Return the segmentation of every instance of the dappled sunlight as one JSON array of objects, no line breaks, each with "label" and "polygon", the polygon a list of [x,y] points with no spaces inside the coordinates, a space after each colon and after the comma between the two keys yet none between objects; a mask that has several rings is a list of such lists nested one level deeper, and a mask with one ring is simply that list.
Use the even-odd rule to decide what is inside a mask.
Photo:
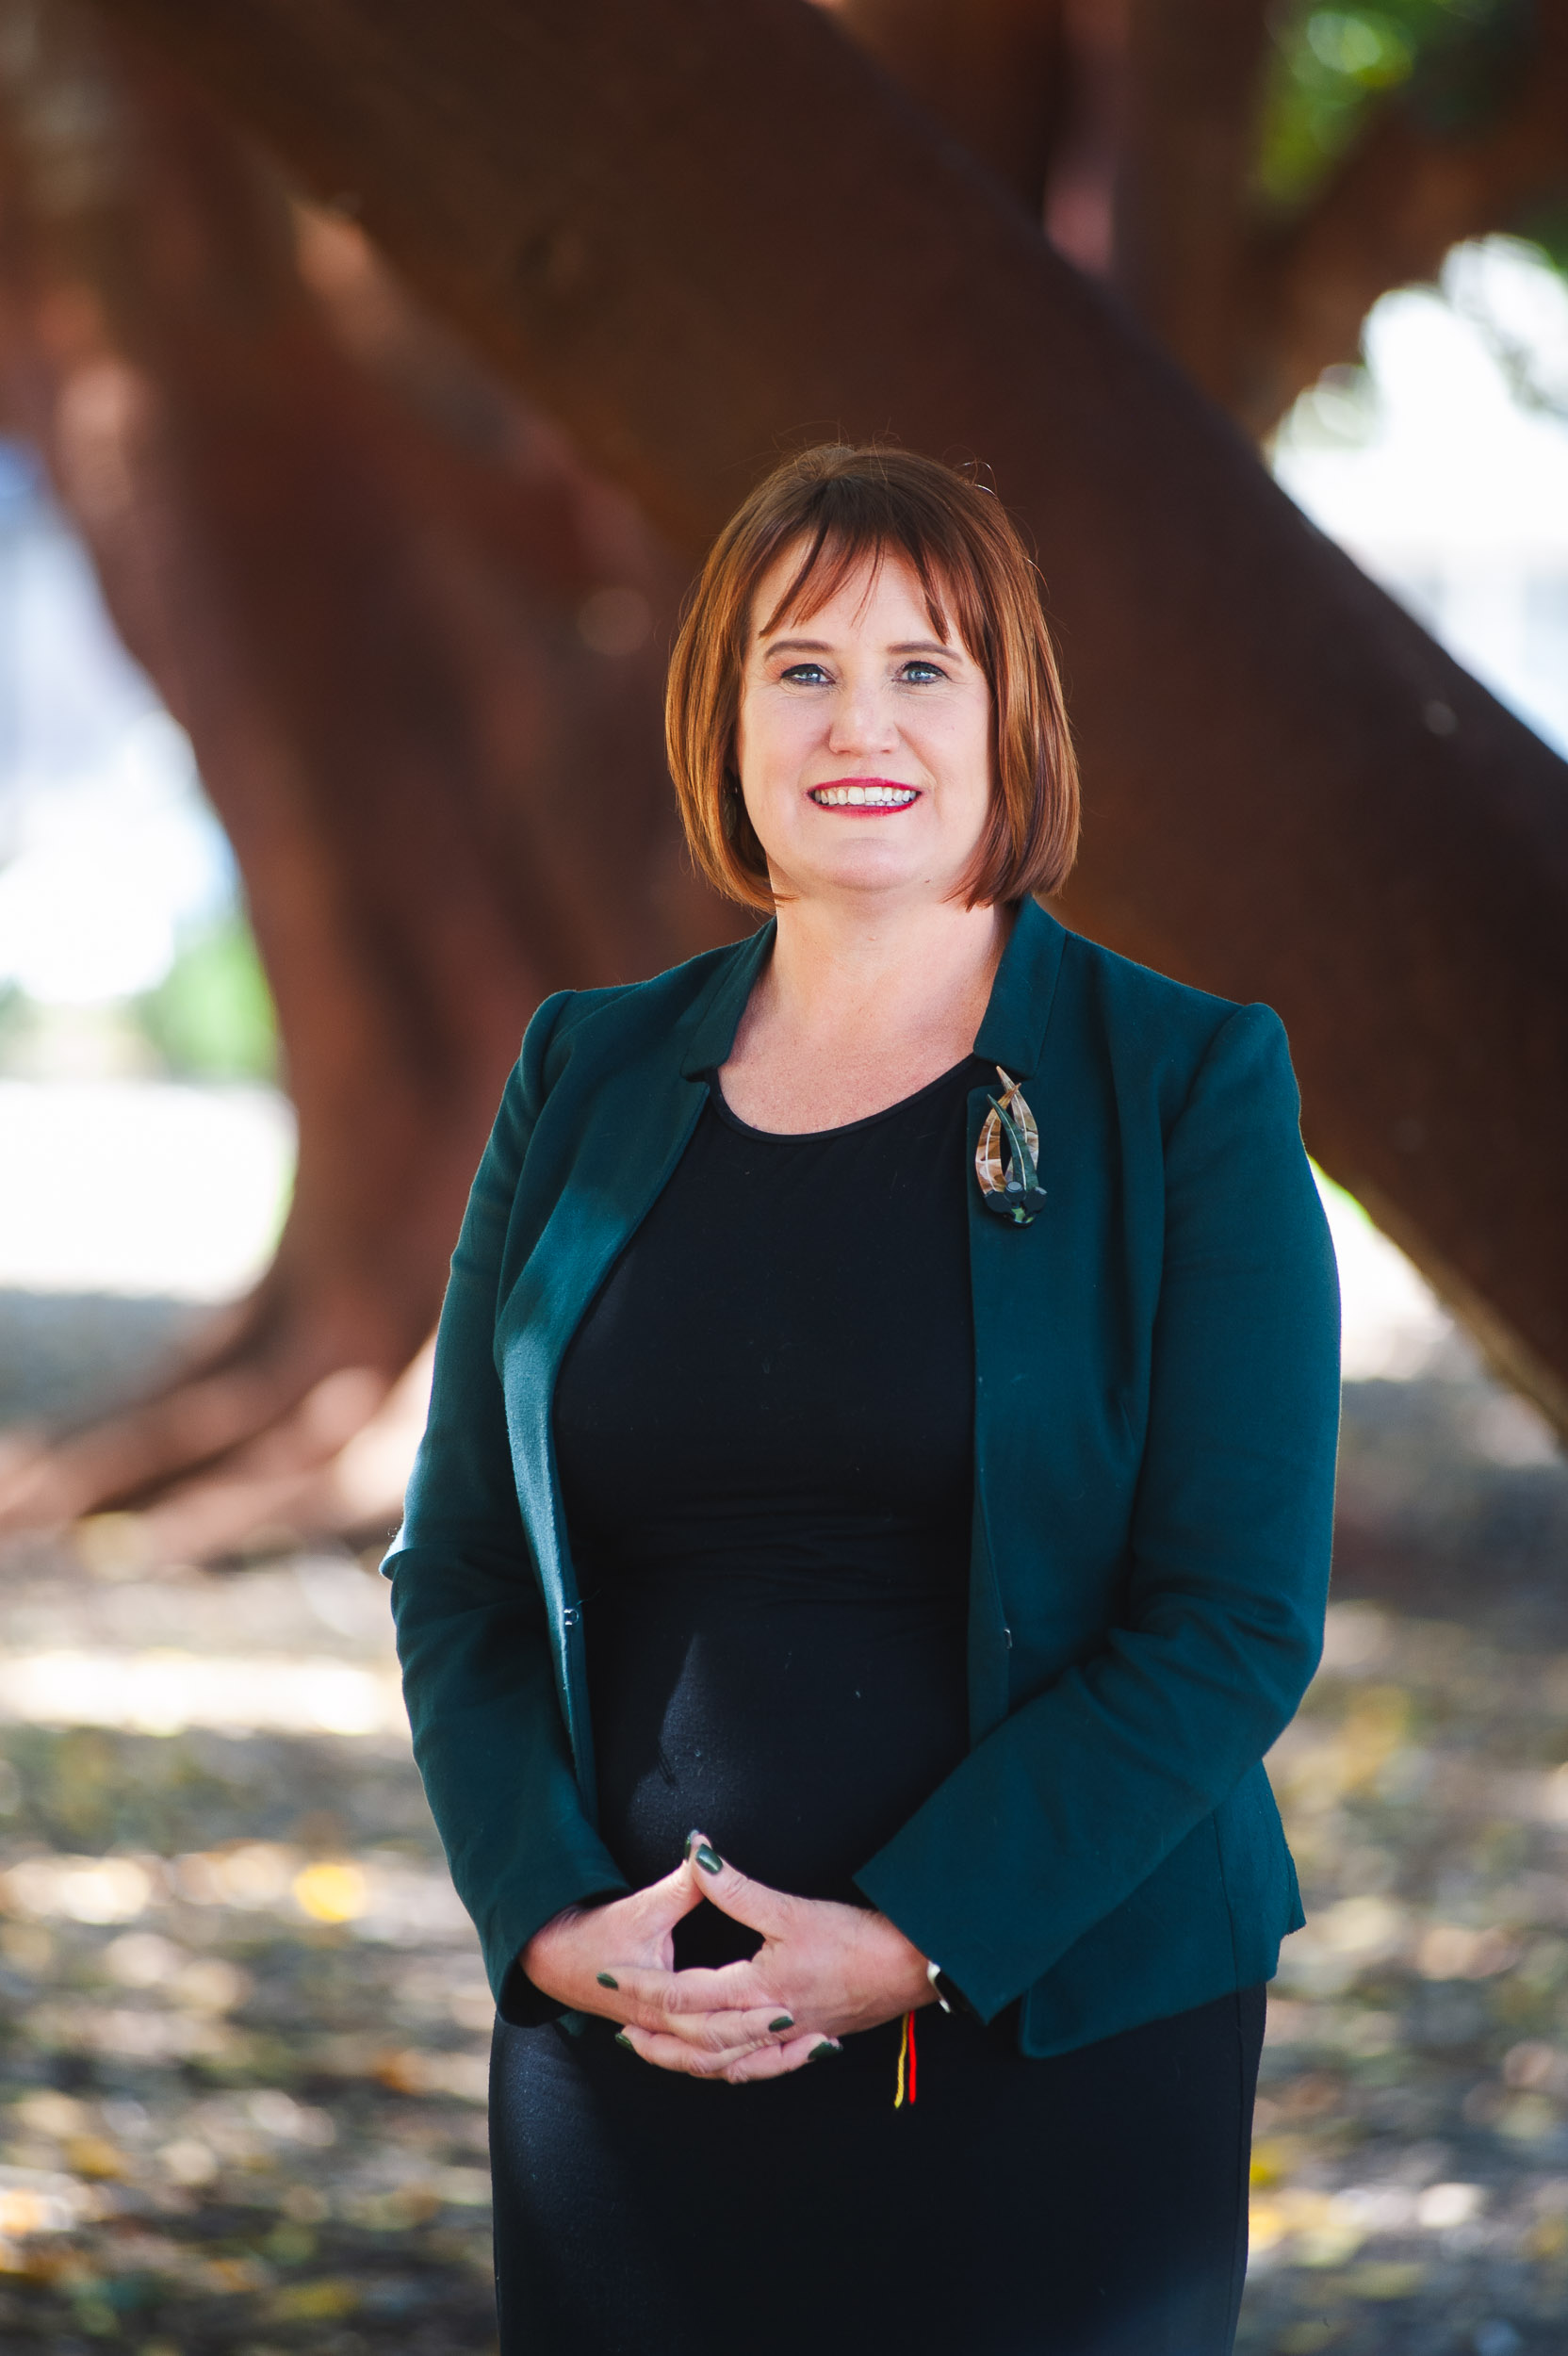
[{"label": "dappled sunlight", "polygon": [[0,1662],[0,1720],[35,1724],[112,1726],[147,1734],[171,1735],[199,1726],[230,1733],[318,1732],[350,1735],[398,1731],[405,1724],[400,1686],[394,1670],[373,1671],[340,1662],[257,1656],[228,1659],[155,1652],[122,1654],[61,1651],[14,1656]]},{"label": "dappled sunlight", "polygon": [[[451,1890],[413,1768],[393,1675],[385,1585],[345,1549],[274,1558],[240,1574],[135,1566],[106,1539],[94,1559],[12,1546],[0,1608],[0,1964],[15,2027],[0,2104],[0,2322],[176,2350],[390,2346],[429,2356],[491,2345],[484,2113],[490,2004],[471,1930]],[[1301,1872],[1310,1922],[1286,1947],[1272,2000],[1260,2094],[1243,2356],[1506,2349],[1568,2331],[1568,1617],[1555,1570],[1568,1546],[1568,1470],[1489,1446],[1493,1391],[1472,1376],[1349,1387],[1339,1584],[1321,1674],[1269,1763]],[[1413,1589],[1390,1592],[1388,1565],[1413,1565]]]},{"label": "dappled sunlight", "polygon": [[[7,1642],[0,1715],[0,1979],[9,1997],[12,2039],[0,2093],[0,2343],[22,2325],[61,2346],[124,2337],[139,2349],[346,2348],[345,2331],[432,2356],[492,2346],[484,2121],[490,2004],[471,1928],[454,1895],[423,1807],[393,1674],[385,1585],[351,1555],[316,1553],[224,1578],[163,1567],[152,1584],[65,1556],[11,1551],[0,1608]],[[155,1639],[180,1627],[185,1647],[137,1650],[131,1631]]]},{"label": "dappled sunlight", "polygon": [[295,1124],[286,1102],[271,1090],[237,1088],[220,1090],[126,1081],[33,1082],[0,1078],[0,1119],[7,1143],[0,1164],[0,1288],[29,1292],[155,1296],[192,1301],[222,1301],[242,1290],[263,1271],[277,1238],[292,1176]]},{"label": "dappled sunlight", "polygon": [[[1562,1723],[1568,1699],[1568,1605],[1544,1562],[1535,1644],[1511,1644],[1503,1594],[1451,1618],[1397,1610],[1363,1594],[1331,1608],[1323,1670],[1268,1763],[1302,1877],[1309,1923],[1286,1943],[1271,2001],[1254,2145],[1250,2277],[1240,2348],[1259,2350],[1524,2349],[1529,2330],[1568,2330],[1568,1775]],[[1568,1477],[1547,1474],[1558,1549],[1568,1533]],[[1499,1590],[1520,1582],[1518,1559],[1499,1562]],[[1388,1537],[1405,1520],[1389,1485]]]}]

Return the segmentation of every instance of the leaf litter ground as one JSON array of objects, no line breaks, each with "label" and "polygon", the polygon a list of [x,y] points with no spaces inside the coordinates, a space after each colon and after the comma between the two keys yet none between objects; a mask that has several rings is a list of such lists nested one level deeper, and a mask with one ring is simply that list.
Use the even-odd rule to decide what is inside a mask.
[{"label": "leaf litter ground", "polygon": [[[352,1556],[284,1558],[235,1572],[130,1574],[105,1542],[88,1565],[57,1548],[12,1546],[0,1594],[0,2346],[66,2356],[119,2345],[145,2356],[453,2355],[494,2348],[483,2101],[490,2009],[473,1936],[451,1896],[392,1695],[384,1590]],[[1568,2345],[1568,1467],[1534,1445],[1502,1396],[1468,1376],[1348,1388],[1334,1602],[1323,1671],[1271,1760],[1311,1914],[1273,1988],[1253,2165],[1252,2254],[1238,2345],[1245,2356],[1517,2356]],[[79,1693],[90,1724],[38,1695]]]}]

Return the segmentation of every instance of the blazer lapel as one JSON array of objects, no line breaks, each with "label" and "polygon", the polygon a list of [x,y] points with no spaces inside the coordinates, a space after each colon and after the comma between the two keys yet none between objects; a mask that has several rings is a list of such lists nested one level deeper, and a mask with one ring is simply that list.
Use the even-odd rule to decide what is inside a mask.
[{"label": "blazer lapel", "polygon": [[706,1072],[724,1061],[774,933],[771,922],[723,963],[708,990],[680,1020],[655,1022],[628,1054],[623,1037],[614,1070],[595,1072],[590,1055],[580,1086],[560,1085],[547,1101],[530,1153],[543,1165],[531,1186],[527,1168],[518,1205],[553,1194],[498,1321],[497,1358],[503,1386],[519,1500],[555,1642],[555,1672],[580,1791],[591,1815],[595,1805],[595,1779],[583,1679],[580,1601],[569,1549],[553,1439],[553,1398],[562,1360],[605,1277],[670,1180],[707,1102]]},{"label": "blazer lapel", "polygon": [[974,1054],[1002,1066],[1014,1079],[1025,1079],[1036,1072],[1042,1053],[1054,1005],[1055,989],[1068,935],[1064,927],[1031,899],[1021,903],[997,972],[974,1045]]},{"label": "blazer lapel", "polygon": [[[970,1732],[976,1744],[1006,1716],[1010,1705],[1009,1655],[1012,1646],[992,1494],[1019,1417],[1020,1383],[1027,1386],[1039,1353],[1041,1293],[1050,1256],[1053,1166],[1061,1150],[1052,1103],[1042,1085],[1029,1094],[1040,1134],[1040,1175],[1047,1205],[1032,1226],[1020,1229],[986,1211],[972,1165],[993,1088],[983,1084],[971,1092],[966,1169],[975,1368],[974,1478],[968,1647]],[[1031,900],[1020,908],[975,1041],[974,1052],[1019,1081],[1043,1080],[1047,1036],[1067,935],[1061,925]]]}]

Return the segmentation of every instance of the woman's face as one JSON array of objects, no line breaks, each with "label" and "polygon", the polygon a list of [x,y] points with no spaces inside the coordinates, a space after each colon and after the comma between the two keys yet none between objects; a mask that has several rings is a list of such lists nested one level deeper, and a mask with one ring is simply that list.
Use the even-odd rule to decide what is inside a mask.
[{"label": "woman's face", "polygon": [[993,791],[991,695],[983,671],[963,646],[936,636],[916,575],[890,553],[874,574],[869,559],[807,623],[786,614],[765,635],[755,625],[772,613],[800,561],[799,546],[783,553],[759,586],[736,734],[737,764],[747,811],[767,857],[775,890],[795,898],[890,895],[896,900],[948,900],[957,895],[974,860]]}]

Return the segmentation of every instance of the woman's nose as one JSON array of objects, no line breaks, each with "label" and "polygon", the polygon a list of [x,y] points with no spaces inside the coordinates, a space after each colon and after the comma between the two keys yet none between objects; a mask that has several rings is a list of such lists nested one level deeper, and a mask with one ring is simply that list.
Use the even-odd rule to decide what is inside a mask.
[{"label": "woman's nose", "polygon": [[858,690],[845,690],[836,698],[829,729],[829,748],[838,754],[888,749],[896,739],[896,727],[887,700],[873,686]]}]

